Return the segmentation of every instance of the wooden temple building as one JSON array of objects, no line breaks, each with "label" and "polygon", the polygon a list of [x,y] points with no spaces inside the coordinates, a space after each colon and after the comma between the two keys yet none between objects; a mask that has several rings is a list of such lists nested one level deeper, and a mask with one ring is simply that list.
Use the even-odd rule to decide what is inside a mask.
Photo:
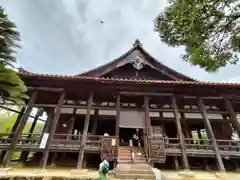
[{"label": "wooden temple building", "polygon": [[[108,157],[109,161],[116,163],[120,155],[119,147],[128,145],[120,142],[129,140],[136,130],[141,131],[143,141],[142,150],[149,164],[164,169],[200,169],[224,171],[229,170],[236,170],[240,164],[240,146],[239,139],[233,138],[233,134],[240,135],[240,123],[237,116],[240,111],[240,84],[228,83],[215,83],[198,81],[180,73],[164,65],[149,54],[143,47],[139,40],[136,40],[131,49],[111,62],[86,72],[70,76],[41,74],[32,73],[23,70],[18,73],[28,87],[29,99],[12,128],[12,133],[3,135],[0,140],[1,160],[2,166],[6,167],[10,165],[13,152],[21,152],[20,160],[27,164],[35,163],[44,168],[52,164],[63,166],[70,166],[80,168],[84,166],[90,166],[100,162],[103,157]],[[32,125],[31,132],[24,134],[22,132],[33,107],[43,108],[48,116],[41,134],[33,133],[35,121]],[[109,135],[104,136],[105,132]]]}]

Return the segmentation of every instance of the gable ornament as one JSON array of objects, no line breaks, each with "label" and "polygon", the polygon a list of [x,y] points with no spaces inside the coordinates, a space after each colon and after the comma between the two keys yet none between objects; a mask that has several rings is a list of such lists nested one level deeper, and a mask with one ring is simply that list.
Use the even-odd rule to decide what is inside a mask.
[{"label": "gable ornament", "polygon": [[140,70],[143,68],[146,63],[138,56],[134,59],[126,60],[118,65],[118,67],[131,63],[135,69]]}]

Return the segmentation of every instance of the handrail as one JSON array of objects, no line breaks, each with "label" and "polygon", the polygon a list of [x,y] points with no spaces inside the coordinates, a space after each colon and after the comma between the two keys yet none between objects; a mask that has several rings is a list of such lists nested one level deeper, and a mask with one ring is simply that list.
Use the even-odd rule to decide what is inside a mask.
[{"label": "handrail", "polygon": [[135,157],[135,155],[133,149],[133,142],[131,138],[129,141],[130,152],[130,156],[132,161],[132,163],[134,163]]}]

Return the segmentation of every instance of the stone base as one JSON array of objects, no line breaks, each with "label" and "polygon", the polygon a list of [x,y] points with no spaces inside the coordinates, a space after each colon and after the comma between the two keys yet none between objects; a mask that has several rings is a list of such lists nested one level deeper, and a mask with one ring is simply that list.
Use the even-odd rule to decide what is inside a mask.
[{"label": "stone base", "polygon": [[11,167],[9,168],[0,168],[0,172],[7,172],[12,169]]},{"label": "stone base", "polygon": [[192,177],[194,177],[194,173],[192,171],[188,170],[183,170],[185,171],[180,171],[178,175],[182,177],[194,178]]},{"label": "stone base", "polygon": [[222,172],[218,172],[220,173],[216,173],[216,177],[220,179],[221,180],[228,180],[229,179],[226,173]]},{"label": "stone base", "polygon": [[33,174],[38,174],[47,172],[46,171],[46,169],[33,169]]},{"label": "stone base", "polygon": [[70,173],[78,175],[79,174],[81,174],[88,171],[87,169],[74,169],[70,170]]}]

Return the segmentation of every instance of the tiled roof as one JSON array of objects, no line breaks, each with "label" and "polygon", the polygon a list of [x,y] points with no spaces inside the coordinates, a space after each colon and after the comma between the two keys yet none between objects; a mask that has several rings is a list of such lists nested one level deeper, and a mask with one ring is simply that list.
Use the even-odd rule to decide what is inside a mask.
[{"label": "tiled roof", "polygon": [[61,75],[43,74],[27,73],[21,72],[16,73],[22,77],[42,78],[56,79],[61,80],[89,80],[101,82],[117,82],[140,83],[161,84],[177,84],[196,85],[200,85],[219,86],[229,86],[240,87],[240,83],[220,82],[214,82],[194,81],[181,81],[161,80],[151,80],[147,79],[127,78],[112,78],[94,77],[80,76],[74,75],[70,76],[66,75]]}]

